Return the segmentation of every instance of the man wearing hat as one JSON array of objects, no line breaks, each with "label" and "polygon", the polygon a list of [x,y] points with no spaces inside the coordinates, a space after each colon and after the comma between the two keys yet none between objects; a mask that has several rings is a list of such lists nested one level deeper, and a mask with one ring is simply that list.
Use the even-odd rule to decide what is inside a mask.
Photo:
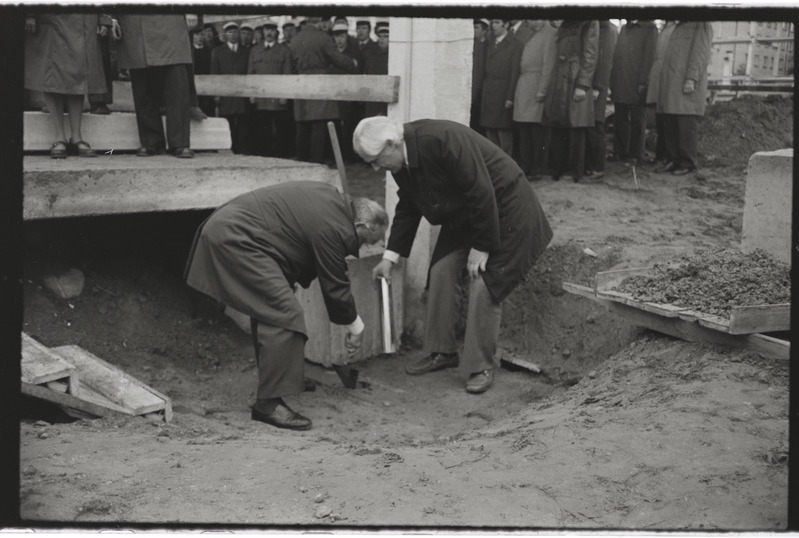
[{"label": "man wearing hat", "polygon": [[470,112],[470,127],[479,133],[485,135],[485,130],[480,124],[480,101],[485,64],[486,50],[489,42],[488,35],[488,30],[491,22],[485,18],[473,20],[474,33],[473,52],[472,75],[472,98]]},{"label": "man wearing hat", "polygon": [[240,26],[239,31],[240,35],[239,42],[243,47],[250,48],[253,44],[253,39],[255,31],[253,26],[249,23],[244,23]]},{"label": "man wearing hat", "polygon": [[196,89],[193,88],[194,82],[194,75],[203,75],[210,74],[210,66],[212,49],[206,45],[205,32],[204,28],[197,26],[190,31],[192,41],[193,73],[191,77],[192,94],[194,103],[205,116],[215,116],[215,105],[214,98],[210,96],[200,96],[196,95]]},{"label": "man wearing hat", "polygon": [[[326,23],[324,17],[309,17],[303,30],[294,37],[291,44],[292,60],[296,74],[329,74],[332,66],[336,65],[351,73],[357,73],[358,63],[338,50],[325,29],[329,22],[328,18]],[[328,138],[326,121],[338,119],[338,107],[335,100],[306,100],[294,99],[294,113],[297,134],[296,141],[297,158],[302,161],[324,163]]]},{"label": "man wearing hat", "polygon": [[292,19],[283,24],[282,28],[283,34],[283,44],[290,45],[293,38],[297,31],[297,25]]},{"label": "man wearing hat", "polygon": [[[211,58],[211,74],[236,75],[247,74],[249,57],[249,49],[240,45],[239,25],[232,21],[226,23],[223,28],[227,43],[214,49]],[[250,134],[250,104],[248,98],[236,97],[217,97],[219,106],[219,115],[226,118],[230,125],[232,144],[231,150],[236,154],[249,154]]]},{"label": "man wearing hat", "polygon": [[[291,117],[288,110],[288,101],[284,98],[257,98],[252,100],[255,104],[254,123],[254,142],[253,153],[257,155],[285,158],[289,156],[289,147],[286,142],[290,132]],[[263,26],[264,39],[263,43],[255,45],[250,49],[248,74],[288,75],[292,73],[291,51],[288,46],[277,42],[278,26],[276,21],[268,19]]]},{"label": "man wearing hat", "polygon": [[[364,57],[364,74],[375,75],[388,75],[388,61],[389,31],[388,22],[381,21],[375,24],[375,32],[378,38],[376,50],[371,54]],[[364,116],[367,117],[381,115],[387,115],[387,104],[378,102],[366,102],[364,106]]]},{"label": "man wearing hat", "polygon": [[[352,146],[352,137],[355,127],[360,119],[357,108],[358,102],[348,101],[337,101],[339,112],[339,120],[337,124],[338,137],[340,142],[342,157],[345,162],[355,162],[355,156]],[[355,38],[348,33],[349,25],[345,22],[341,21],[335,23],[332,29],[333,37],[338,51],[358,62],[358,66],[363,66],[363,58]],[[334,65],[331,69],[331,74],[351,74],[351,72]],[[358,73],[362,72],[359,67]]]}]

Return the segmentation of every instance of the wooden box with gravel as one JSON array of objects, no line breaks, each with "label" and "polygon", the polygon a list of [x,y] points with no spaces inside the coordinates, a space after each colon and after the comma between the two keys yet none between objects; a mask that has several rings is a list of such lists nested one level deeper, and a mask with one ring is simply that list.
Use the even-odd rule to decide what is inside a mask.
[{"label": "wooden box with gravel", "polygon": [[790,330],[791,267],[761,250],[746,254],[734,249],[708,250],[701,249],[692,254],[657,264],[648,270],[627,276],[618,284],[607,289],[642,305],[658,305],[680,315],[699,314],[717,322],[718,328],[734,334]]}]

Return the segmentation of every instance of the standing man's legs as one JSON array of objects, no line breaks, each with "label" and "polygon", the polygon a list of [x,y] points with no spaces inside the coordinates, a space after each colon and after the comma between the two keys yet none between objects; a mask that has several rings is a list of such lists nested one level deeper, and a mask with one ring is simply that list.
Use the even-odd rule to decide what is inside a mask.
[{"label": "standing man's legs", "polygon": [[566,171],[569,176],[570,174],[576,183],[582,178],[585,166],[586,144],[586,135],[588,128],[582,127],[568,128],[568,161],[566,164]]},{"label": "standing man's legs", "polygon": [[606,135],[604,122],[595,122],[595,125],[586,129],[586,153],[585,170],[587,171],[603,173],[605,169]]},{"label": "standing man's legs", "polygon": [[677,115],[672,114],[663,114],[664,136],[664,146],[667,157],[668,165],[663,169],[666,171],[671,171],[679,167],[680,152],[679,143],[679,127]]},{"label": "standing man's legs", "polygon": [[675,118],[677,126],[678,136],[677,143],[679,158],[677,162],[678,167],[674,174],[690,172],[696,169],[697,155],[697,146],[698,142],[697,138],[698,120],[699,116],[693,115],[676,115]]},{"label": "standing man's legs", "polygon": [[631,112],[628,104],[618,102],[614,104],[614,153],[617,160],[622,161],[626,160],[630,155],[631,120],[630,116]]},{"label": "standing man's legs", "polygon": [[549,159],[550,141],[551,135],[550,128],[534,122],[531,126],[532,169],[532,173],[533,179],[538,179],[542,176],[549,173]]},{"label": "standing man's legs", "polygon": [[190,148],[190,117],[191,99],[189,83],[190,79],[189,64],[176,64],[163,67],[163,100],[166,118],[166,136],[169,148],[173,152],[176,148]]},{"label": "standing man's legs", "polygon": [[501,304],[494,301],[482,277],[480,277],[470,282],[469,289],[469,301],[462,359],[463,369],[470,374],[475,374],[494,368],[494,358],[501,320]]},{"label": "standing man's legs", "polygon": [[130,69],[131,86],[139,136],[141,146],[152,152],[166,150],[166,141],[164,135],[160,109],[164,83],[163,67],[150,67],[139,69]]},{"label": "standing man's legs", "polygon": [[643,163],[645,155],[646,129],[646,107],[642,104],[629,105],[630,111],[630,130],[629,153],[630,157],[636,159],[638,165]]}]

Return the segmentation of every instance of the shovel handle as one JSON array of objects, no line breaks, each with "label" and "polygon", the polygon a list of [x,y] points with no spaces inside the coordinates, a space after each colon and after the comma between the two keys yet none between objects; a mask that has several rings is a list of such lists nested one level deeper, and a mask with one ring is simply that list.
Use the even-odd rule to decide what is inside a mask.
[{"label": "shovel handle", "polygon": [[339,142],[336,131],[334,122],[328,120],[327,125],[335,160],[338,172],[342,190],[343,193],[349,194],[346,172],[344,165]]}]

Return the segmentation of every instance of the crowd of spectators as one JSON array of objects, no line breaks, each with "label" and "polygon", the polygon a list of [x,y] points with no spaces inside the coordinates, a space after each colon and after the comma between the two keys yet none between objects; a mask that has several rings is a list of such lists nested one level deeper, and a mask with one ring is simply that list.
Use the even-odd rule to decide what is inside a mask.
[{"label": "crowd of spectators", "polygon": [[[629,166],[649,164],[675,175],[684,175],[696,170],[697,125],[704,112],[707,99],[707,68],[711,51],[712,31],[710,22],[666,21],[660,31],[654,21],[628,20],[618,29],[610,20],[526,20],[474,19],[471,126],[516,159],[531,181],[543,178],[580,180],[604,175],[606,155]],[[648,110],[654,112],[657,137],[657,150],[649,159],[645,150]],[[606,121],[609,100],[613,103],[614,136],[612,152],[606,150]]]},{"label": "crowd of spectators", "polygon": [[[334,121],[345,162],[355,161],[351,134],[361,118],[387,114],[386,103],[278,98],[218,97],[197,94],[194,75],[388,74],[389,23],[359,17],[353,27],[345,17],[319,16],[288,20],[265,17],[204,24],[202,16],[162,15],[41,14],[27,19],[25,87],[40,98],[40,107],[50,111],[53,139],[51,157],[62,158],[71,153],[86,157],[97,155],[81,135],[81,116],[86,99],[91,114],[109,114],[114,80],[130,80],[141,145],[137,155],[146,156],[167,152],[190,159],[189,122],[219,116],[229,121],[233,153],[288,158],[333,165],[333,157],[326,124]],[[529,179],[602,177],[606,158],[606,111],[613,102],[613,149],[609,157],[634,167],[648,162],[679,176],[696,170],[696,126],[705,109],[712,30],[708,22],[666,21],[660,31],[654,21],[628,20],[619,28],[609,20],[526,20],[474,19],[471,126],[518,161]],[[653,117],[657,138],[655,154],[648,159],[645,147],[648,117]],[[64,111],[69,113],[69,130],[62,122]],[[162,127],[161,114],[166,115],[166,133]]]}]

